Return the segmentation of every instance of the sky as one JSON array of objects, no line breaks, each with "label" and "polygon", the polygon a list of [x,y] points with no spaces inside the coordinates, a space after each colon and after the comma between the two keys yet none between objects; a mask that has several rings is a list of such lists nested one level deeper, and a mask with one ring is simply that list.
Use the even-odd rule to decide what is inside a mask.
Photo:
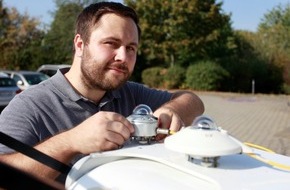
[{"label": "sky", "polygon": [[[225,13],[232,13],[231,19],[232,23],[232,27],[237,30],[247,30],[255,32],[264,15],[279,5],[285,5],[290,3],[290,0],[223,0],[223,4],[222,8]],[[23,14],[27,12],[30,16],[39,18],[42,23],[49,24],[52,20],[51,12],[55,11],[55,7],[54,0],[4,0],[4,6],[11,8],[12,6],[16,8],[19,12]],[[217,0],[218,3],[222,0]],[[118,2],[122,2],[121,0]]]}]

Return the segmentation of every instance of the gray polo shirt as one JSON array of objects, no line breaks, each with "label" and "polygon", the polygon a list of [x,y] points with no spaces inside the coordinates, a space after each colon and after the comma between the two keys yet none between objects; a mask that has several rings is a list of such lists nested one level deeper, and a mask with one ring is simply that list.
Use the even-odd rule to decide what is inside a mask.
[{"label": "gray polo shirt", "polygon": [[[119,89],[114,91],[107,92],[98,105],[87,100],[76,93],[63,74],[65,70],[60,70],[53,76],[47,80],[22,92],[14,98],[2,112],[0,116],[0,131],[1,131],[27,144],[32,146],[62,131],[64,131],[74,127],[89,117],[101,110],[104,111],[110,111],[119,113],[126,117],[130,115],[135,107],[140,104],[147,104],[153,111],[171,99],[172,94],[166,91],[151,89],[144,86],[144,85],[132,82],[128,82]],[[9,152],[14,151],[1,144],[0,145],[0,153]]]}]

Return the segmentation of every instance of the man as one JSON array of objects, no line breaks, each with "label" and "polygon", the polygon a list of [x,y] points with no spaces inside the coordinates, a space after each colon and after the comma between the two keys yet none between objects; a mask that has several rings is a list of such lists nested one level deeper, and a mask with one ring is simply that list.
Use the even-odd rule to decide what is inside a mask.
[{"label": "man", "polygon": [[[144,87],[143,85],[128,81],[135,65],[140,35],[140,30],[136,13],[130,8],[119,3],[106,2],[89,5],[77,18],[74,42],[75,53],[71,68],[66,70],[60,70],[52,77],[36,86],[26,90],[13,99],[3,111],[0,117],[0,131],[9,135],[66,164],[73,164],[80,155],[85,155],[96,152],[116,149],[124,144],[134,131],[132,124],[126,119],[137,105],[146,104],[152,109],[161,127],[177,131],[181,126],[190,125],[195,117],[202,114],[204,110],[203,104],[199,97],[190,92],[179,92],[173,93]],[[0,144],[0,160],[35,175],[55,179],[60,173],[22,154],[16,152]]]}]

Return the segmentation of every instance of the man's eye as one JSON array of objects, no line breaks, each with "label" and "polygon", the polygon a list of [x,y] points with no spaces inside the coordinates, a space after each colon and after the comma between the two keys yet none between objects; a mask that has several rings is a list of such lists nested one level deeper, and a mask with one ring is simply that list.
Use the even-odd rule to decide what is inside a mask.
[{"label": "man's eye", "polygon": [[118,47],[118,44],[115,42],[111,41],[107,41],[106,43],[105,41],[105,44],[113,47]]},{"label": "man's eye", "polygon": [[128,48],[127,46],[127,51],[135,52],[136,50],[136,48],[134,47],[129,46]]},{"label": "man's eye", "polygon": [[104,43],[110,45],[114,44],[114,42],[113,42],[108,41],[106,42]]}]

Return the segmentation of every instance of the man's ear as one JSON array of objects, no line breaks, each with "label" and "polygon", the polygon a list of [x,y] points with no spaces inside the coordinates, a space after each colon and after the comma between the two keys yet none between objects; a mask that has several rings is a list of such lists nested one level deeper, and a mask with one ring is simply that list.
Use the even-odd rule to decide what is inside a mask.
[{"label": "man's ear", "polygon": [[75,52],[76,56],[81,57],[83,53],[83,49],[84,45],[83,41],[80,35],[78,34],[76,36],[75,34],[74,43]]}]

